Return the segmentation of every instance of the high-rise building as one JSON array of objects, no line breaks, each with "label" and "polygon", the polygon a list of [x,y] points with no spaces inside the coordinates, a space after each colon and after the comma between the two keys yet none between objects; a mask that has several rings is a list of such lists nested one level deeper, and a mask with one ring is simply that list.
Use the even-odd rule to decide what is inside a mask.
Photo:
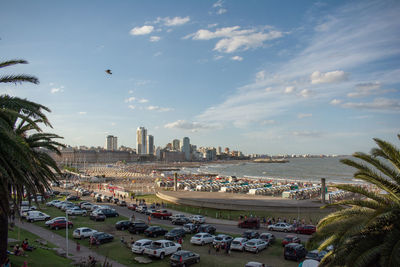
[{"label": "high-rise building", "polygon": [[175,138],[172,142],[172,150],[179,151],[180,149],[180,140],[176,139]]},{"label": "high-rise building", "polygon": [[137,130],[137,154],[139,155],[143,155],[147,153],[147,137],[146,139],[147,133],[147,129],[143,127],[139,127]]},{"label": "high-rise building", "polygon": [[185,160],[189,161],[190,159],[191,161],[190,144],[190,139],[188,137],[184,137],[182,140],[181,144],[180,145],[181,150],[180,148],[180,150],[185,153]]},{"label": "high-rise building", "polygon": [[112,150],[116,151],[118,147],[117,142],[117,137],[112,135],[108,135],[106,138],[106,142],[105,149],[108,150]]},{"label": "high-rise building", "polygon": [[222,150],[221,146],[218,146],[217,151],[217,155],[221,155],[222,151]]},{"label": "high-rise building", "polygon": [[152,135],[148,135],[147,138],[147,154],[152,155],[154,154],[154,137]]}]

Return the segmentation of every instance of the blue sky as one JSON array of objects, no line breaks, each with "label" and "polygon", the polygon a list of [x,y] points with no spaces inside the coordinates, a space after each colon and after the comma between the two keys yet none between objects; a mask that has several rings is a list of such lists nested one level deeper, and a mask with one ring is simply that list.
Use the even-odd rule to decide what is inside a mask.
[{"label": "blue sky", "polygon": [[[347,154],[357,151],[369,151],[373,146],[372,137],[379,137],[396,143],[396,136],[400,131],[400,15],[400,1],[229,1],[4,1],[0,10],[0,60],[20,58],[28,60],[30,64],[3,69],[0,74],[13,73],[25,73],[37,76],[41,80],[39,85],[0,85],[0,92],[25,98],[42,103],[52,110],[49,117],[53,125],[51,131],[63,135],[68,145],[104,146],[106,134],[118,135],[120,145],[135,147],[136,127],[145,126],[155,138],[155,144],[163,146],[173,139],[188,136],[197,146],[221,146],[249,153],[324,153]],[[105,69],[112,69],[113,75],[106,74]]]}]

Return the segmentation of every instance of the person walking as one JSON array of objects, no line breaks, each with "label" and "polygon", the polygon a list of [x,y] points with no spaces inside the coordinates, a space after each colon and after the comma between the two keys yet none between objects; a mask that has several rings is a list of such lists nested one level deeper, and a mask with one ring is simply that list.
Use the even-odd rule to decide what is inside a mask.
[{"label": "person walking", "polygon": [[148,223],[150,226],[151,222],[151,216],[149,214],[148,219]]}]

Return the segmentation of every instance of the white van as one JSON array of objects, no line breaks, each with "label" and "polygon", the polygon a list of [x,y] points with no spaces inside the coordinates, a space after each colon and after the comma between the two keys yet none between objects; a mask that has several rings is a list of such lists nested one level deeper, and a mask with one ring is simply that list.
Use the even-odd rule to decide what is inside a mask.
[{"label": "white van", "polygon": [[40,211],[28,211],[26,216],[26,220],[29,222],[31,222],[43,220],[43,221],[47,220],[51,218],[49,215]]}]

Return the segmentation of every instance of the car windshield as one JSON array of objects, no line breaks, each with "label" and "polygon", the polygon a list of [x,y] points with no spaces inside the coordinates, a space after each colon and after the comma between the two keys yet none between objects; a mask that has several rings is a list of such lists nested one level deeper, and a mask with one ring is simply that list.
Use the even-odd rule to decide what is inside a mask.
[{"label": "car windshield", "polygon": [[224,239],[224,237],[217,237],[214,239],[219,241]]},{"label": "car windshield", "polygon": [[247,245],[252,246],[256,245],[255,244],[254,242],[247,242]]},{"label": "car windshield", "polygon": [[150,246],[152,249],[162,248],[162,244],[158,242],[152,242]]},{"label": "car windshield", "polygon": [[290,237],[285,237],[284,240],[289,241],[290,241],[294,238]]},{"label": "car windshield", "polygon": [[171,256],[171,259],[178,260],[180,260],[181,256],[182,255],[174,254]]},{"label": "car windshield", "polygon": [[232,244],[237,245],[241,244],[240,243],[239,241],[233,241]]}]

